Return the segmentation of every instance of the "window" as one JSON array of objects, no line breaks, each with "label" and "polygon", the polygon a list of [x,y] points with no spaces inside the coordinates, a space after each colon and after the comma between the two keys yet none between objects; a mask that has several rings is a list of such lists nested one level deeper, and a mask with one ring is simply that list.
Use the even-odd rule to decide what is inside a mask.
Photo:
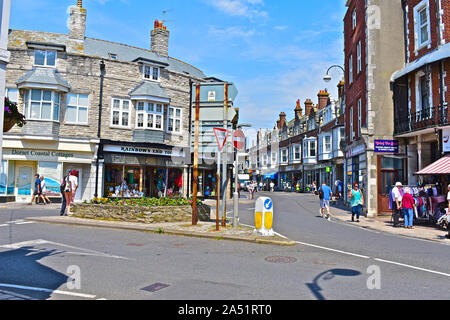
[{"label": "window", "polygon": [[56,51],[39,50],[35,50],[35,60],[34,64],[38,66],[55,66],[56,64]]},{"label": "window", "polygon": [[349,83],[351,84],[353,81],[353,57],[354,56],[350,55],[349,60]]},{"label": "window", "polygon": [[324,152],[326,153],[331,152],[332,148],[331,143],[331,136],[325,136],[324,139]]},{"label": "window", "polygon": [[160,73],[160,69],[157,67],[150,66],[148,65],[144,65],[143,68],[143,75],[144,79],[147,79],[157,81],[159,80]]},{"label": "window", "polygon": [[316,141],[310,141],[309,144],[309,157],[315,157],[316,155]]},{"label": "window", "polygon": [[353,31],[356,27],[357,21],[357,15],[356,10],[355,8],[352,14],[352,29]]},{"label": "window", "polygon": [[117,60],[117,54],[109,53],[109,57],[113,60]]},{"label": "window", "polygon": [[136,107],[136,128],[142,129],[161,130],[163,129],[163,104],[155,104],[151,102],[146,102],[138,101]]},{"label": "window", "polygon": [[419,99],[417,109],[417,111],[421,111],[420,115],[422,119],[427,119],[431,116],[430,103],[430,93],[428,80],[426,75],[425,74],[419,77]]},{"label": "window", "polygon": [[88,112],[89,100],[88,95],[80,94],[67,94],[66,120],[64,120],[68,123],[73,123],[88,124]]},{"label": "window", "polygon": [[353,108],[352,106],[349,110],[349,114],[350,130],[350,140],[353,140],[354,139],[353,122],[354,115],[353,114]]},{"label": "window", "polygon": [[282,163],[287,163],[288,161],[288,154],[287,149],[283,149],[282,151],[281,149],[281,153]]},{"label": "window", "polygon": [[359,41],[357,47],[357,73],[361,72],[362,70],[362,63],[361,46],[361,41]]},{"label": "window", "polygon": [[113,99],[112,106],[112,117],[111,122],[112,126],[125,127],[129,127],[130,111],[130,102],[129,100],[117,99]]},{"label": "window", "polygon": [[54,91],[33,89],[26,92],[24,98],[24,115],[27,119],[42,120],[50,120],[59,121],[60,101],[60,94]]},{"label": "window", "polygon": [[361,134],[362,120],[362,101],[360,98],[358,101],[358,135],[360,138]]},{"label": "window", "polygon": [[169,107],[168,126],[167,131],[173,133],[181,133],[182,114],[182,110],[179,108]]},{"label": "window", "polygon": [[272,164],[276,164],[277,162],[277,153],[273,152],[271,154],[271,162]]},{"label": "window", "polygon": [[18,103],[18,89],[12,89],[6,88],[5,96],[12,102]]},{"label": "window", "polygon": [[429,32],[430,22],[428,3],[428,1],[422,1],[414,10],[414,14],[416,22],[416,38],[418,42],[416,47],[417,49],[426,45],[430,42],[430,34]]},{"label": "window", "polygon": [[301,150],[300,146],[294,146],[293,152],[293,156],[294,160],[301,160]]}]

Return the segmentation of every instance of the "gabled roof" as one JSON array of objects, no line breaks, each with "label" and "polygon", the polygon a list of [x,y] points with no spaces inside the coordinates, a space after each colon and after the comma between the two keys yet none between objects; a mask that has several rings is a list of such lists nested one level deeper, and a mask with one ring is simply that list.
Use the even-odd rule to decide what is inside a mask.
[{"label": "gabled roof", "polygon": [[56,69],[52,68],[44,68],[36,67],[28,72],[16,82],[18,88],[34,87],[39,88],[47,88],[49,87],[61,91],[68,92],[71,88],[70,84],[60,75]]}]

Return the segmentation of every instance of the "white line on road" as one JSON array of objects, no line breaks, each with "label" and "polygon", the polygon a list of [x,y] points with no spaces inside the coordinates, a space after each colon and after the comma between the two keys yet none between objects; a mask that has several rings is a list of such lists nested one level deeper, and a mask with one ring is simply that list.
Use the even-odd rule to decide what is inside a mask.
[{"label": "white line on road", "polygon": [[20,289],[32,291],[38,291],[42,292],[53,293],[63,295],[93,299],[97,296],[94,295],[81,293],[72,292],[57,290],[48,289],[44,288],[32,287],[18,285],[6,284],[0,283],[0,287],[2,287]]},{"label": "white line on road", "polygon": [[36,222],[30,221],[26,221],[24,222],[20,222],[14,223],[17,225],[33,224]]},{"label": "white line on road", "polygon": [[4,227],[9,225],[8,224],[1,224],[0,227]]},{"label": "white line on road", "polygon": [[409,265],[391,261],[375,258],[374,260],[390,264],[392,264],[405,267],[414,269],[431,273],[442,275],[449,277],[450,277],[450,274],[445,273],[431,270],[429,269],[422,268]]},{"label": "white line on road", "polygon": [[370,257],[362,255],[352,253],[335,249],[333,249],[316,245],[306,243],[302,242],[296,241],[296,243],[306,246],[314,247],[317,248],[329,251],[340,253],[353,256],[362,258],[366,259],[370,259]]}]

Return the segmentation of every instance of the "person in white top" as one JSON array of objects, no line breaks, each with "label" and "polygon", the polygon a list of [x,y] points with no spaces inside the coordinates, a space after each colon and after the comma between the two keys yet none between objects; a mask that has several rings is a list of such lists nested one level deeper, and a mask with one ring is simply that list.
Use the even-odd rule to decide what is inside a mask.
[{"label": "person in white top", "polygon": [[402,209],[402,198],[403,200],[402,192],[401,190],[403,186],[401,182],[397,182],[394,188],[392,189],[393,199],[394,200],[393,204],[394,216],[393,214],[394,222],[394,227],[397,227],[399,224],[399,220],[403,210]]},{"label": "person in white top", "polygon": [[46,193],[46,185],[44,176],[41,175],[40,180],[41,178],[41,197],[45,205],[46,204],[51,204],[51,202],[47,196]]},{"label": "person in white top", "polygon": [[65,178],[66,179],[65,183],[66,185],[64,194],[65,193],[67,209],[67,214],[70,215],[70,205],[74,200],[75,194],[78,187],[78,179],[76,176],[74,170],[70,171],[70,175]]}]

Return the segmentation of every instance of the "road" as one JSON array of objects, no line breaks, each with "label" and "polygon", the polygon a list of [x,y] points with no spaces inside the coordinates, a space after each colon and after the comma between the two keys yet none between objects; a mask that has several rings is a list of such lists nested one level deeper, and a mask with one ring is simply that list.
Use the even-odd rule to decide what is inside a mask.
[{"label": "road", "polygon": [[[287,247],[173,236],[149,233],[33,223],[26,223],[25,218],[31,216],[57,215],[58,208],[34,207],[0,208],[0,288],[39,299],[74,299],[93,300],[97,299],[182,300],[240,300],[411,299],[445,299],[450,297],[450,246],[443,244],[370,231],[343,223],[320,219],[317,198],[305,195],[277,193],[271,195],[275,208],[275,231],[299,243],[293,247]],[[240,206],[241,223],[252,224],[254,203],[243,200]]]}]

